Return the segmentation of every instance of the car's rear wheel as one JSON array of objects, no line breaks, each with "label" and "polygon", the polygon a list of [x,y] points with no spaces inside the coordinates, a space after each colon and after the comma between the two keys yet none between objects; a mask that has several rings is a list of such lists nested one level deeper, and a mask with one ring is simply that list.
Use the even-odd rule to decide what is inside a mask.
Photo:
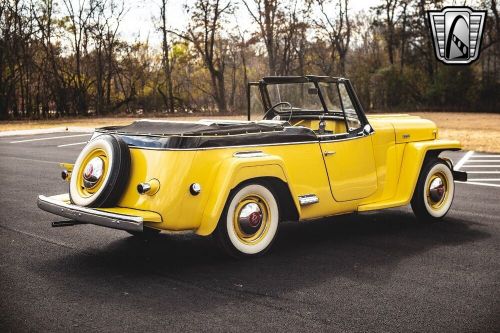
[{"label": "car's rear wheel", "polygon": [[452,171],[447,163],[442,160],[436,158],[427,161],[421,171],[416,188],[411,201],[411,206],[419,221],[426,222],[434,222],[443,218],[451,207],[454,195],[454,183]]},{"label": "car's rear wheel", "polygon": [[233,190],[229,197],[217,227],[214,235],[221,248],[230,255],[234,257],[248,257],[261,255],[268,251],[272,244],[277,233],[279,221],[279,209],[277,200],[271,189],[261,184],[255,183],[251,183],[240,186]]},{"label": "car's rear wheel", "polygon": [[69,191],[71,201],[76,205],[90,207],[114,207],[122,195],[129,180],[131,158],[127,144],[117,136],[105,134],[99,136],[88,142],[81,152],[76,161],[73,170],[70,182]]}]

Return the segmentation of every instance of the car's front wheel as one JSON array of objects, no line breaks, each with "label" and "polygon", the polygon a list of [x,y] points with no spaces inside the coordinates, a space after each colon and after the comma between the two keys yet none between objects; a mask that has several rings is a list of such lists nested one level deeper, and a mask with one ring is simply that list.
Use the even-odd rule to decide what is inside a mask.
[{"label": "car's front wheel", "polygon": [[452,171],[447,163],[439,158],[427,160],[421,171],[411,202],[411,206],[415,214],[420,221],[427,222],[434,222],[439,220],[444,217],[451,207],[454,195],[454,183]]},{"label": "car's front wheel", "polygon": [[233,190],[229,197],[217,227],[214,235],[218,243],[225,252],[234,257],[246,257],[262,255],[270,248],[276,236],[279,222],[279,209],[277,200],[271,189],[261,184],[255,183],[240,186]]}]

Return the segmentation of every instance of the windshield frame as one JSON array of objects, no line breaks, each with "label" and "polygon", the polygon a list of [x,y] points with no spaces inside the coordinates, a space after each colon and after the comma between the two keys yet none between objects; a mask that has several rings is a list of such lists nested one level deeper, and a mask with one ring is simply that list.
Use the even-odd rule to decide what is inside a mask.
[{"label": "windshield frame", "polygon": [[[369,123],[363,108],[351,84],[350,80],[338,77],[322,76],[275,76],[265,77],[261,80],[257,82],[249,82],[247,92],[250,97],[250,90],[252,86],[258,86],[263,107],[264,107],[264,113],[272,107],[271,101],[267,87],[270,85],[281,84],[287,84],[296,83],[300,84],[313,83],[318,92],[318,96],[323,110],[319,111],[291,111],[291,116],[306,117],[310,116],[315,117],[321,116],[332,117],[337,117],[342,118],[345,122],[347,116],[344,108],[342,99],[340,100],[341,104],[341,112],[329,111],[324,98],[322,90],[319,85],[320,82],[335,84],[336,89],[339,90],[339,84],[342,83],[344,84],[349,97],[359,119],[363,126]],[[250,103],[250,99],[248,96],[248,120],[251,121],[251,115],[250,111],[251,107]],[[286,110],[283,114],[289,114]]]}]

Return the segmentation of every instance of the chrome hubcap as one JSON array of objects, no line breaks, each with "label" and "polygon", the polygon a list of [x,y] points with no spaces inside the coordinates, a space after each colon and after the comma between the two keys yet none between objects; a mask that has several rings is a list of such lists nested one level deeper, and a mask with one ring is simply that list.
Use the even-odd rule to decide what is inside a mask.
[{"label": "chrome hubcap", "polygon": [[98,183],[101,178],[103,174],[104,166],[104,161],[99,157],[93,157],[88,163],[85,167],[83,174],[83,183],[85,188],[88,189],[92,188]]},{"label": "chrome hubcap", "polygon": [[248,235],[252,235],[256,233],[260,229],[262,222],[263,218],[263,214],[261,209],[258,204],[251,202],[253,203],[247,203],[241,210],[239,214],[237,219],[242,232]]},{"label": "chrome hubcap", "polygon": [[427,189],[427,200],[430,207],[435,210],[439,209],[446,203],[448,195],[448,182],[445,174],[439,172],[431,176]]},{"label": "chrome hubcap", "polygon": [[443,182],[441,178],[437,176],[430,184],[429,190],[430,198],[435,203],[439,202],[443,199],[445,192],[445,187]]}]

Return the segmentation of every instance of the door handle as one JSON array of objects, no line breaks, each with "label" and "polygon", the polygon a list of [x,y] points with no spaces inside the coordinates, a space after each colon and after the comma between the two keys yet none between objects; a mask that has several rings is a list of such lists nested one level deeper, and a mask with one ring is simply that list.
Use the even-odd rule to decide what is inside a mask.
[{"label": "door handle", "polygon": [[325,157],[330,156],[336,154],[336,152],[334,151],[325,151],[324,154]]}]

